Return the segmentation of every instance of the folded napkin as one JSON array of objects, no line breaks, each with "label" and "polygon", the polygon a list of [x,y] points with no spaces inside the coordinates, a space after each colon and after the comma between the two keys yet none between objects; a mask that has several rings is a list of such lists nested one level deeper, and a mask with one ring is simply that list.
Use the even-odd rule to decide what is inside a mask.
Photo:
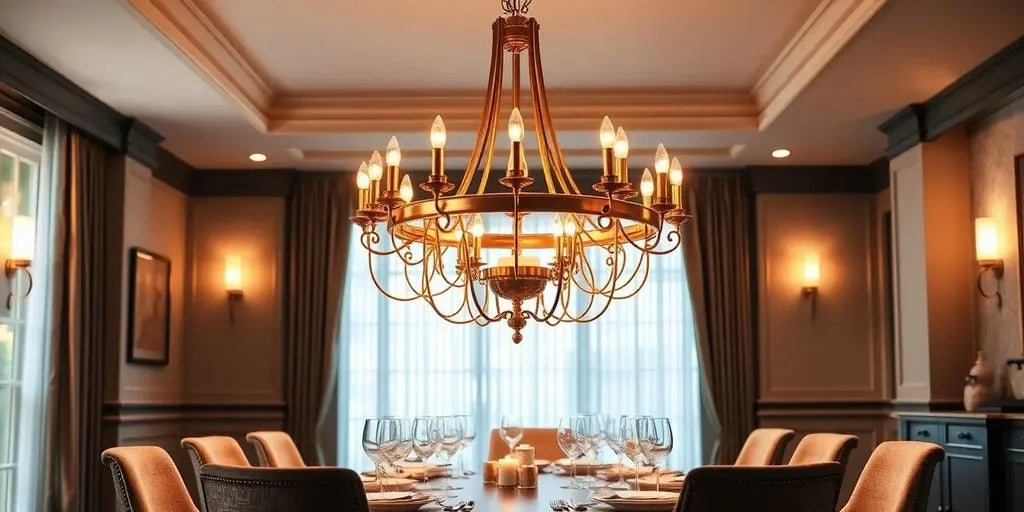
[{"label": "folded napkin", "polygon": [[653,471],[653,467],[645,466],[640,467],[638,471],[635,467],[623,466],[621,472],[617,466],[612,466],[612,467],[598,471],[595,476],[605,480],[617,480],[622,476],[631,478],[637,476],[638,473],[641,476],[650,475]]},{"label": "folded napkin", "polygon": [[625,490],[613,491],[604,492],[594,495],[595,499],[612,500],[616,499],[629,500],[672,500],[678,498],[678,493],[669,492],[641,491],[623,491]]},{"label": "folded napkin", "polygon": [[390,501],[401,501],[412,500],[420,496],[420,493],[416,492],[376,492],[372,493],[366,493],[367,500],[371,502]]}]

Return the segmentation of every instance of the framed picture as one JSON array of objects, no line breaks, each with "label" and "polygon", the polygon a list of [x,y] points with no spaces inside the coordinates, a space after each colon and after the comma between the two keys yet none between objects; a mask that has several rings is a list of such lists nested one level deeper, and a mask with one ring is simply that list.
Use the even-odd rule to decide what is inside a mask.
[{"label": "framed picture", "polygon": [[132,248],[130,252],[127,329],[128,351],[128,362],[156,364],[167,364],[169,359],[170,281],[171,263],[168,258],[139,248]]}]

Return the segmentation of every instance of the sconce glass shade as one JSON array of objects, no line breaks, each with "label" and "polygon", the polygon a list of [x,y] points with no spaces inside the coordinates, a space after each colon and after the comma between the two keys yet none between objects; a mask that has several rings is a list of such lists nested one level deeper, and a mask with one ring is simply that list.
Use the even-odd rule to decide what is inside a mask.
[{"label": "sconce glass shade", "polygon": [[818,255],[812,253],[805,256],[802,272],[802,285],[806,288],[818,288],[820,281],[820,263]]},{"label": "sconce glass shade", "polygon": [[12,238],[11,243],[11,252],[10,259],[12,260],[29,262],[33,260],[35,244],[35,217],[18,215],[13,217],[12,222],[11,234]]},{"label": "sconce glass shade", "polygon": [[241,259],[234,257],[229,257],[226,259],[224,279],[225,277],[225,287],[228,292],[236,292],[240,293],[242,290],[242,270]]},{"label": "sconce glass shade", "polygon": [[1002,259],[1001,258],[998,235],[998,225],[995,218],[988,217],[980,217],[975,220],[976,241],[976,259],[980,262],[990,262]]}]

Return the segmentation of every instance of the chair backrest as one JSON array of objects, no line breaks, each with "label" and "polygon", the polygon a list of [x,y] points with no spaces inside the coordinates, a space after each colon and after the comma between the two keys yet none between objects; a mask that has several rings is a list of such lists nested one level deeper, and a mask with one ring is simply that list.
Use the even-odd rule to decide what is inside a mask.
[{"label": "chair backrest", "polygon": [[[520,444],[531,444],[535,449],[535,458],[552,461],[565,457],[557,443],[557,428],[524,428],[524,434]],[[494,460],[499,459],[509,454],[509,447],[501,438],[499,429],[493,429],[490,434],[488,460]]]},{"label": "chair backrest", "polygon": [[255,446],[260,461],[260,465],[264,467],[285,468],[298,468],[307,467],[296,445],[288,433],[280,431],[264,431],[262,432],[251,432],[246,435],[246,440]]},{"label": "chair backrest", "polygon": [[763,466],[780,464],[787,445],[794,438],[794,431],[788,429],[768,428],[759,428],[750,433],[734,464],[738,466]]},{"label": "chair backrest", "polygon": [[850,454],[858,445],[859,441],[858,437],[851,435],[827,433],[812,433],[803,437],[797,446],[790,460],[788,465],[797,465],[827,462],[837,462],[845,469]]},{"label": "chair backrest", "polygon": [[329,511],[368,512],[369,508],[364,488],[359,475],[350,469],[325,467],[309,468],[254,468],[234,467],[206,464],[200,470],[200,478],[207,512],[269,512],[292,511]]},{"label": "chair backrest", "polygon": [[944,457],[944,450],[936,444],[910,441],[882,442],[873,452],[866,465],[843,512],[925,512],[935,467]]},{"label": "chair backrest", "polygon": [[102,453],[101,460],[111,470],[119,512],[198,512],[178,471],[167,452],[156,446],[111,447]]},{"label": "chair backrest", "polygon": [[240,445],[234,438],[226,436],[209,436],[205,437],[193,437],[181,439],[181,445],[189,456],[192,464],[200,498],[199,503],[204,503],[201,481],[199,479],[199,471],[201,466],[205,464],[215,464],[229,466],[249,467],[250,464]]},{"label": "chair backrest", "polygon": [[842,480],[843,468],[836,462],[810,465],[745,467],[741,466],[707,466],[695,468],[686,475],[682,493],[676,505],[676,512],[747,512],[755,510],[759,512],[834,512]]}]

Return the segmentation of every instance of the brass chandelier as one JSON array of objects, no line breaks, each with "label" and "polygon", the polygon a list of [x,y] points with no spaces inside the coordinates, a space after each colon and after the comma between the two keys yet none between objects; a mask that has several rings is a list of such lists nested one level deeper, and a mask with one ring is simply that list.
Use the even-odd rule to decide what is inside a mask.
[{"label": "brass chandelier", "polygon": [[[429,133],[432,150],[431,173],[419,187],[430,194],[430,199],[414,201],[410,175],[400,178],[401,150],[393,136],[382,159],[378,151],[358,170],[359,206],[353,220],[362,230],[360,240],[367,253],[370,278],[381,293],[396,301],[424,300],[442,319],[455,324],[506,322],[514,330],[512,341],[522,342],[522,330],[530,320],[554,326],[563,322],[592,322],[607,311],[612,301],[635,297],[648,278],[651,256],[672,253],[681,245],[680,227],[689,217],[682,207],[683,168],[660,144],[655,155],[655,174],[644,169],[637,192],[629,180],[628,141],[623,127],[616,130],[608,117],[603,118],[599,133],[604,170],[591,195],[582,193],[566,163],[554,129],[546,93],[539,46],[539,23],[527,14],[531,0],[501,0],[504,13],[494,21],[490,73],[480,125],[466,170],[457,187],[446,177],[444,160],[445,126],[438,114]],[[511,54],[511,112],[507,126],[511,147],[505,172],[497,180],[507,191],[486,191],[492,169],[502,103],[505,54]],[[526,131],[520,108],[522,59],[525,53],[532,114],[544,187],[541,192],[526,190],[535,182],[528,169],[523,142]],[[485,226],[484,217],[507,217],[511,228],[503,232]],[[377,259],[391,258],[401,270],[382,276]],[[524,219],[533,216],[531,226],[543,220],[545,229],[524,229]],[[499,255],[495,262],[485,261],[484,254]],[[386,225],[384,244],[377,224]],[[388,290],[396,284],[405,291]]]}]

